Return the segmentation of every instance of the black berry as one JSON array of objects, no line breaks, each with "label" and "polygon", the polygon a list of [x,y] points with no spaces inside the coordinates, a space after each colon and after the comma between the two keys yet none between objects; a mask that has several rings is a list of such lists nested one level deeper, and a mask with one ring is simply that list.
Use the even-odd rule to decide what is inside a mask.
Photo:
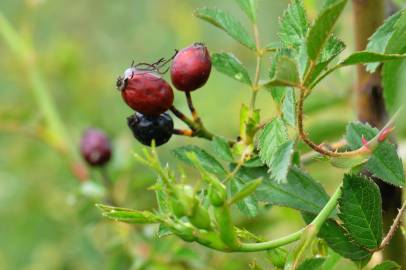
[{"label": "black berry", "polygon": [[174,86],[179,90],[188,92],[193,91],[203,86],[207,81],[209,77],[211,70],[211,65],[212,67],[210,56],[208,51],[204,44],[200,43],[195,43],[193,45],[183,49],[176,55],[171,65],[170,71],[171,73],[171,79]]},{"label": "black berry", "polygon": [[135,138],[141,143],[150,147],[153,140],[155,140],[156,146],[162,145],[169,141],[173,133],[174,126],[173,121],[169,114],[165,113],[158,116],[147,116],[139,113],[135,113],[135,114],[127,118],[128,124]]},{"label": "black berry", "polygon": [[80,151],[82,156],[89,165],[94,166],[102,166],[106,164],[110,160],[112,151],[110,141],[109,139],[103,131],[93,128],[85,131],[81,139],[80,146]]}]

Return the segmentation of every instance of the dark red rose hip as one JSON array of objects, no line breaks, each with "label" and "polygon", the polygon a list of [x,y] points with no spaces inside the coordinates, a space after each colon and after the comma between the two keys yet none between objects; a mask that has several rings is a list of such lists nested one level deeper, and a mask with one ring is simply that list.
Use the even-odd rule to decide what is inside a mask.
[{"label": "dark red rose hip", "polygon": [[106,164],[110,160],[112,151],[110,142],[108,138],[105,133],[100,130],[92,128],[85,131],[81,139],[80,146],[80,151],[82,156],[89,165],[94,166],[102,166]]},{"label": "dark red rose hip", "polygon": [[207,49],[204,44],[198,43],[193,44],[193,45],[179,51],[172,62],[170,70],[172,83],[179,90],[188,92],[193,91],[203,86],[207,81],[209,77],[211,69],[211,61],[209,53]]},{"label": "dark red rose hip", "polygon": [[119,78],[117,82],[117,86],[121,92],[123,99],[132,109],[145,115],[153,116],[157,116],[168,110],[172,106],[174,98],[173,91],[169,84],[157,74],[151,71],[139,70],[131,68],[126,70],[123,78]]},{"label": "dark red rose hip", "polygon": [[134,136],[138,141],[145,145],[150,146],[153,140],[155,140],[156,147],[169,141],[173,133],[174,126],[173,121],[169,114],[165,113],[158,116],[146,116],[139,113],[135,113],[135,114],[127,118],[129,128],[131,129]]}]

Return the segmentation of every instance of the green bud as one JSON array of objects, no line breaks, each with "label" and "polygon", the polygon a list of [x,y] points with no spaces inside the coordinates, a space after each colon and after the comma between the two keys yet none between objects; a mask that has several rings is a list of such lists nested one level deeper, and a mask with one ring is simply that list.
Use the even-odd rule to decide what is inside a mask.
[{"label": "green bud", "polygon": [[212,229],[211,224],[211,219],[209,213],[205,208],[201,206],[198,200],[196,199],[192,210],[192,214],[188,217],[189,221],[197,228],[201,229],[208,230],[208,231]]},{"label": "green bud", "polygon": [[275,248],[273,249],[267,250],[267,257],[275,267],[283,269],[286,262],[287,255],[287,251],[281,248]]},{"label": "green bud", "polygon": [[184,216],[188,216],[191,214],[193,205],[193,196],[194,196],[192,187],[188,185],[177,185],[175,186],[174,187],[174,195],[171,199],[171,204],[173,213],[179,218]]},{"label": "green bud", "polygon": [[208,194],[210,202],[213,206],[218,207],[222,206],[226,200],[227,198],[227,193],[225,187],[220,183],[211,183],[208,189]]}]

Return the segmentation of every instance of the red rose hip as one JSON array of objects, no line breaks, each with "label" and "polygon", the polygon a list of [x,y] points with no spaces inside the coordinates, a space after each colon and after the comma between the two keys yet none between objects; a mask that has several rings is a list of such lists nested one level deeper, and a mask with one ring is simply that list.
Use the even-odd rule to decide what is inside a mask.
[{"label": "red rose hip", "polygon": [[173,85],[179,90],[187,92],[193,91],[203,86],[207,81],[209,77],[211,69],[211,61],[209,53],[207,49],[204,44],[200,43],[196,43],[186,48],[185,48],[178,52],[173,61],[170,68],[171,78]]},{"label": "red rose hip", "polygon": [[121,92],[123,98],[127,105],[136,111],[149,116],[157,116],[165,112],[172,106],[174,98],[173,91],[169,84],[157,74],[152,71],[144,70],[138,70],[135,68],[130,68],[126,70],[123,78],[119,78],[116,85]]}]

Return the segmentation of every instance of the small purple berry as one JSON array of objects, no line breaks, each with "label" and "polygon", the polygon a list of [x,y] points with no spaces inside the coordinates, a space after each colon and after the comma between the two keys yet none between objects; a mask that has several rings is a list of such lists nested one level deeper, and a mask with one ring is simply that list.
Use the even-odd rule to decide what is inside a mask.
[{"label": "small purple berry", "polygon": [[80,145],[80,149],[82,156],[85,160],[90,166],[103,166],[110,160],[112,151],[110,141],[104,132],[98,129],[92,128],[86,130],[83,135],[81,139]]}]

